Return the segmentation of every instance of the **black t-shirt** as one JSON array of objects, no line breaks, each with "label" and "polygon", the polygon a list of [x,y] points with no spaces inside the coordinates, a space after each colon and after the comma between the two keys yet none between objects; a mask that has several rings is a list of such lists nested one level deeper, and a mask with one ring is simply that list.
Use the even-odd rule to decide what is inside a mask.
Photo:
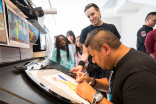
[{"label": "black t-shirt", "polygon": [[142,28],[139,29],[137,33],[137,50],[141,51],[145,53],[146,53],[146,49],[145,45],[144,45],[147,34],[149,32],[153,30],[154,29],[145,25],[143,25]]},{"label": "black t-shirt", "polygon": [[[113,33],[120,39],[121,37],[116,28],[113,24],[110,24],[104,23],[100,26],[95,26],[91,25],[85,28],[81,31],[80,39],[80,43],[83,44],[84,44],[88,34],[89,33],[95,29],[98,28],[103,28]],[[92,60],[92,59],[90,55],[89,56],[88,60],[91,64]]]},{"label": "black t-shirt", "polygon": [[150,56],[142,52],[137,51],[134,49],[130,49],[130,50],[125,56],[121,58],[117,64],[111,79],[111,85],[110,87],[112,88],[111,95],[111,102],[114,104],[156,104],[156,60]]}]

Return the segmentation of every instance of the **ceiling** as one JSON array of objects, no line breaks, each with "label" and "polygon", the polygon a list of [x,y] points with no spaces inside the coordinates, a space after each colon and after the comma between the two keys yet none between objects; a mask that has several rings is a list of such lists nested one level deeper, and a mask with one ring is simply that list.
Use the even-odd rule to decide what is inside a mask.
[{"label": "ceiling", "polygon": [[[38,5],[42,5],[42,8],[45,9],[56,8],[60,7],[64,8],[72,6],[73,7],[77,8],[84,9],[85,5],[87,5],[89,3],[94,3],[98,5],[101,11],[101,15],[102,17],[113,16],[120,16],[124,14],[131,13],[136,13],[138,10],[140,8],[146,4],[153,5],[155,5],[156,7],[156,0],[33,0],[38,7]],[[48,4],[50,3],[51,5]]]},{"label": "ceiling", "polygon": [[[38,5],[42,5],[42,8],[45,9],[56,8],[60,7],[64,8],[72,6],[73,7],[77,8],[84,9],[85,5],[87,5],[89,3],[94,3],[98,5],[101,11],[101,15],[102,17],[113,16],[120,16],[128,13],[128,14],[132,13],[136,13],[138,10],[140,8],[146,4],[153,5],[155,5],[156,7],[156,0],[33,0],[38,7]],[[51,5],[48,4],[50,3]]]},{"label": "ceiling", "polygon": [[42,7],[43,9],[58,8],[56,9],[61,8],[67,8],[72,7],[69,9],[74,10],[74,8],[73,7],[81,9],[81,11],[83,10],[86,5],[90,3],[94,3],[98,5],[101,11],[101,15],[102,17],[106,17],[110,16],[108,17],[120,16],[126,14],[137,13],[137,12],[139,9],[140,8],[146,4],[153,5],[155,5],[156,7],[156,0],[33,0],[34,4],[37,4],[37,6],[42,5]]},{"label": "ceiling", "polygon": [[145,5],[147,5],[156,6],[156,0],[105,0],[105,1],[101,7],[100,10],[101,8],[102,14],[101,12],[103,18],[104,17],[111,16],[111,17],[115,16],[119,16],[127,14],[132,14],[137,13],[139,9],[143,7]]}]

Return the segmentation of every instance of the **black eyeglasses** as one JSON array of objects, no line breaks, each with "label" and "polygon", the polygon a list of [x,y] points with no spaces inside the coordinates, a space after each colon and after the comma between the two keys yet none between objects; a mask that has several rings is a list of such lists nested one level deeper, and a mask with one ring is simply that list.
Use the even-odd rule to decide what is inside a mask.
[{"label": "black eyeglasses", "polygon": [[89,3],[91,4],[87,4],[85,7],[84,12],[88,9],[93,6],[95,8],[99,9],[99,8],[96,4],[92,3]]}]

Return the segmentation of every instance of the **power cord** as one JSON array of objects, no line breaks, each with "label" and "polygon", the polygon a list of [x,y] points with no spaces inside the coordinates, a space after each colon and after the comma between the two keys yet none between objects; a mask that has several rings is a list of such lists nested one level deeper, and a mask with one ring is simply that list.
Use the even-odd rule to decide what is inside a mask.
[{"label": "power cord", "polygon": [[[29,5],[30,6],[26,6],[22,4],[19,2],[17,1],[19,0],[11,0],[18,8],[26,12],[26,13],[31,15],[32,16],[33,16],[35,12],[33,14],[33,8]],[[28,11],[30,12],[27,12]]]}]

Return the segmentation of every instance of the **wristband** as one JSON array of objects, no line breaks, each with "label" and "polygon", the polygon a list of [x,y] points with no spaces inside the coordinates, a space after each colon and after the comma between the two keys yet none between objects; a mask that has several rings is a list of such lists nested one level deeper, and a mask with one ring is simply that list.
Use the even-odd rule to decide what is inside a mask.
[{"label": "wristband", "polygon": [[84,59],[80,59],[80,61],[85,61],[83,62],[87,61]]},{"label": "wristband", "polygon": [[84,61],[80,61],[78,65],[81,65],[84,69],[85,62]]},{"label": "wristband", "polygon": [[94,79],[94,84],[92,86],[93,88],[96,84],[96,80],[93,76],[92,78]]}]

